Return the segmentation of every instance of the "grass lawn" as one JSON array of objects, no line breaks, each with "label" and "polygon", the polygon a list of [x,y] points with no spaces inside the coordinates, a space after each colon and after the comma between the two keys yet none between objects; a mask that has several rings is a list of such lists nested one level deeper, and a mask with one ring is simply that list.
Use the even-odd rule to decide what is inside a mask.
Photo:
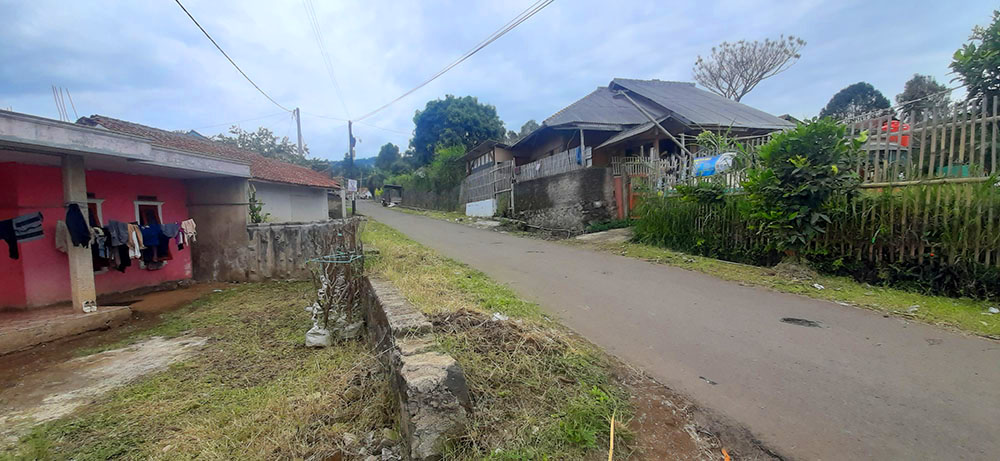
[{"label": "grass lawn", "polygon": [[313,290],[309,282],[245,284],[207,296],[182,309],[164,315],[164,321],[154,329],[137,333],[123,342],[132,343],[152,335],[174,336],[188,334],[210,338],[207,347],[193,358],[172,365],[169,369],[118,388],[70,416],[37,426],[10,450],[0,450],[0,459],[104,460],[109,459],[326,459],[336,453],[344,432],[362,433],[392,426],[393,408],[387,380],[364,343],[349,343],[319,351],[303,347],[304,331],[309,327],[309,315],[302,310]]},{"label": "grass lawn", "polygon": [[[588,243],[575,240],[565,240],[567,244],[577,245],[621,255],[698,271],[724,279],[751,285],[857,306],[933,324],[949,326],[968,332],[1000,339],[1000,315],[988,315],[989,307],[1000,306],[999,302],[925,295],[919,293],[859,283],[848,277],[821,275],[807,278],[790,276],[770,268],[745,265],[683,253],[649,245],[636,243],[613,244],[607,243]],[[816,288],[814,284],[822,285],[823,289]]]}]

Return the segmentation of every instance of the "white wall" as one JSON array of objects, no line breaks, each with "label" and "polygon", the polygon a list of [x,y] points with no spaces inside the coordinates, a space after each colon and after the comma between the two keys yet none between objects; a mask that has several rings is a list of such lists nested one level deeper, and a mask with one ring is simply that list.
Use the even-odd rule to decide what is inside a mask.
[{"label": "white wall", "polygon": [[480,200],[482,201],[471,202],[466,204],[466,216],[489,217],[493,216],[496,211],[496,201],[493,199]]},{"label": "white wall", "polygon": [[263,203],[263,213],[269,213],[268,222],[306,222],[325,221],[329,219],[329,211],[326,190],[321,188],[278,184],[252,181],[252,185],[256,188],[256,194],[257,200]]}]

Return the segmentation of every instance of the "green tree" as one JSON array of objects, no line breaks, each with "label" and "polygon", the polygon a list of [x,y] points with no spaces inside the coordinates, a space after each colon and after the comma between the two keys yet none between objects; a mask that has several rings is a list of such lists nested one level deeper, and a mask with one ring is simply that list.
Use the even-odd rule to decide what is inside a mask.
[{"label": "green tree", "polygon": [[928,75],[915,74],[912,78],[905,83],[903,92],[897,95],[895,99],[901,110],[917,114],[921,114],[930,109],[948,104],[950,99],[945,85],[938,83],[933,77]]},{"label": "green tree", "polygon": [[260,127],[254,132],[244,130],[237,125],[233,125],[229,130],[230,136],[220,134],[211,138],[215,141],[256,152],[265,157],[272,158],[312,168],[315,162],[308,158],[308,147],[303,145],[304,152],[300,154],[297,145],[293,143],[286,137],[279,138],[271,131],[264,127]]},{"label": "green tree", "polygon": [[957,79],[967,85],[967,101],[979,103],[984,97],[990,99],[1000,93],[1000,10],[994,10],[993,15],[993,22],[987,27],[975,26],[968,42],[955,52],[950,68],[958,75]]},{"label": "green tree", "polygon": [[378,169],[389,171],[392,167],[400,158],[400,154],[399,147],[391,143],[387,143],[381,147],[375,161],[375,165]]},{"label": "green tree", "polygon": [[749,213],[751,220],[758,222],[757,230],[768,237],[771,245],[779,250],[791,250],[796,256],[813,239],[826,231],[826,225],[831,222],[827,208],[832,197],[849,197],[855,194],[860,181],[857,171],[862,146],[867,136],[866,132],[856,139],[848,139],[845,126],[828,117],[799,125],[795,129],[775,134],[771,141],[760,148],[756,165],[747,170],[747,178],[743,183],[750,204]]},{"label": "green tree", "polygon": [[859,82],[848,86],[836,93],[818,115],[822,117],[831,117],[839,119],[845,119],[860,116],[868,113],[890,108],[890,102],[882,93],[866,82]]},{"label": "green tree", "polygon": [[530,119],[521,126],[519,132],[515,132],[512,130],[508,131],[506,143],[513,144],[517,142],[521,139],[525,137],[536,129],[540,128],[540,124],[536,121],[534,119]]},{"label": "green tree", "polygon": [[413,119],[415,126],[414,135],[410,142],[416,166],[428,165],[434,158],[435,152],[441,149],[454,146],[462,146],[466,151],[485,141],[503,139],[505,135],[504,126],[498,115],[494,106],[480,103],[477,98],[471,96],[459,97],[447,94],[445,99],[432,100],[427,103],[424,110],[416,112]]}]

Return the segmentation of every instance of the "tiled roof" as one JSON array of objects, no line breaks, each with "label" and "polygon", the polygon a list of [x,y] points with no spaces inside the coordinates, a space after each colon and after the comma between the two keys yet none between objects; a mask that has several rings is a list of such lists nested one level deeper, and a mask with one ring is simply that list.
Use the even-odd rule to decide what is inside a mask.
[{"label": "tiled roof", "polygon": [[145,138],[160,146],[249,163],[252,178],[266,181],[326,188],[340,188],[339,184],[331,178],[321,173],[308,168],[265,157],[257,153],[183,132],[172,132],[100,115],[93,115],[89,117],[82,117],[77,123],[90,126],[99,126],[111,131]]}]

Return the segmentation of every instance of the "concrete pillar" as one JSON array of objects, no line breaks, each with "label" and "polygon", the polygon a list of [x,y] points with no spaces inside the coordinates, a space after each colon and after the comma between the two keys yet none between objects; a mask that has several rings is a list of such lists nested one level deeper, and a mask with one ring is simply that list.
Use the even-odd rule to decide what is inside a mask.
[{"label": "concrete pillar", "polygon": [[[73,308],[80,312],[89,312],[96,308],[96,293],[91,249],[68,245],[68,257]],[[84,218],[89,220],[86,207],[87,195],[84,160],[81,156],[65,155],[62,159],[62,175],[65,203],[77,203],[81,208]]]}]

